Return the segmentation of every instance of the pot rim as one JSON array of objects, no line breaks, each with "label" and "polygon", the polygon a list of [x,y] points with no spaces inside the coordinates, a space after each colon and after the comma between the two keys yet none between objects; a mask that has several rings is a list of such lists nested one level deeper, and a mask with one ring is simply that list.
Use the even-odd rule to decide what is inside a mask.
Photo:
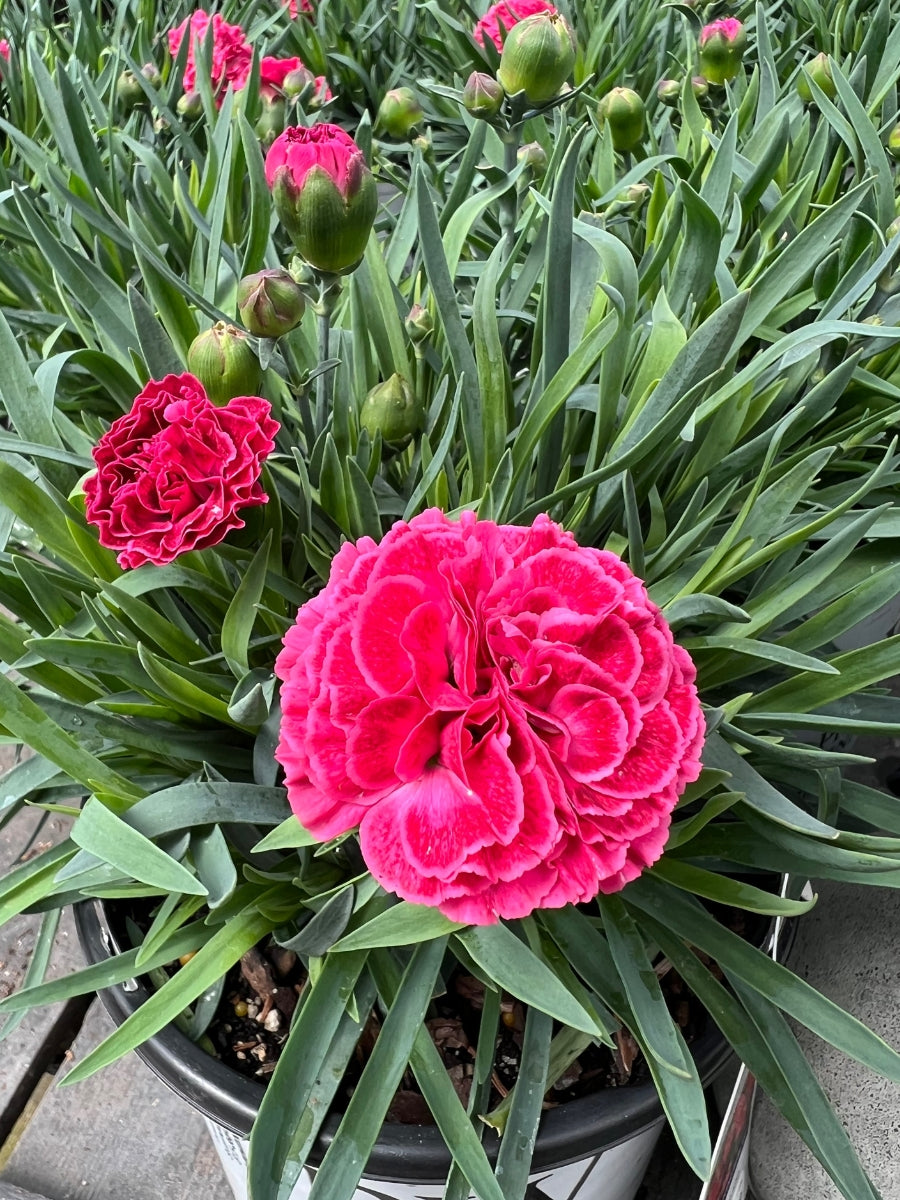
[{"label": "pot rim", "polygon": [[[650,1083],[619,1088],[608,1088],[548,1110],[542,1116],[531,1167],[537,1171],[567,1165],[619,1144],[659,1123],[665,1116],[654,1084]],[[209,1119],[241,1137],[248,1137],[265,1090],[263,1085],[215,1059],[171,1023],[135,1049],[138,1055],[172,1090]],[[442,1183],[452,1159],[436,1126],[385,1124],[364,1171],[367,1179]],[[111,926],[106,902],[86,900],[73,905],[78,936],[89,964],[100,962],[117,952],[122,944],[118,930]],[[708,1086],[733,1057],[732,1049],[711,1020],[706,1029],[690,1046],[704,1087]],[[98,992],[105,1009],[118,1026],[153,993],[142,976]],[[325,1121],[308,1162],[312,1166],[318,1165],[335,1136],[340,1117],[332,1113]],[[490,1161],[495,1160],[501,1141],[493,1130],[485,1130],[484,1145]]]}]

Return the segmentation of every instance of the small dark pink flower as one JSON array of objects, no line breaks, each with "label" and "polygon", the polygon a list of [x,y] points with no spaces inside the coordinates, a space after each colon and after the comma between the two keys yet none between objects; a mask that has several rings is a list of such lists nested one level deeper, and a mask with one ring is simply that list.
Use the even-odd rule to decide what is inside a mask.
[{"label": "small dark pink flower", "polygon": [[268,502],[259,482],[262,463],[273,448],[278,423],[271,418],[269,401],[258,397],[237,397],[219,408],[211,403],[199,381],[189,373],[149,382],[136,398],[130,412],[115,420],[92,452],[97,470],[84,481],[87,520],[98,527],[100,544],[118,552],[119,565],[130,569],[148,562],[163,566],[188,550],[207,548],[220,542],[230,530],[243,527],[242,509]]},{"label": "small dark pink flower", "polygon": [[11,52],[9,43],[7,39],[0,39],[0,55],[4,60],[9,61]]},{"label": "small dark pink flower", "polygon": [[190,43],[182,85],[186,94],[196,90],[196,76],[195,47],[197,43],[204,44],[209,26],[212,21],[213,39],[211,70],[211,84],[218,103],[222,100],[229,85],[236,91],[244,87],[250,72],[252,61],[252,49],[241,26],[229,24],[217,13],[210,17],[204,10],[198,10],[168,34],[168,44],[172,58],[176,57],[185,35],[190,37]]},{"label": "small dark pink flower", "polygon": [[678,645],[640,580],[613,553],[578,546],[574,538],[544,515],[529,528],[497,525],[465,511],[457,523],[435,509],[391,529],[379,545],[367,537],[341,547],[324,590],[301,608],[275,665],[283,684],[281,737],[276,756],[284,768],[291,807],[306,829],[324,841],[358,827],[362,853],[374,877],[386,888],[413,902],[436,906],[454,921],[489,923],[619,890],[661,855],[677,796],[699,775],[704,726],[691,659]]},{"label": "small dark pink flower", "polygon": [[493,4],[476,24],[473,30],[473,37],[480,45],[485,46],[488,39],[492,41],[498,51],[502,51],[504,37],[511,27],[526,17],[539,13],[556,13],[558,9],[548,0],[502,0]]},{"label": "small dark pink flower", "polygon": [[313,6],[310,0],[299,0],[299,5],[297,0],[281,0],[288,7],[290,19],[296,19],[300,13],[306,16],[314,16],[314,11]]}]

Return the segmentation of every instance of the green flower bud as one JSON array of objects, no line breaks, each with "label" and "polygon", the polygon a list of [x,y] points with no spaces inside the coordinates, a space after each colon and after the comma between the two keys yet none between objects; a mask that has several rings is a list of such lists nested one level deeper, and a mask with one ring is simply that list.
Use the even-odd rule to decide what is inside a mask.
[{"label": "green flower bud", "polygon": [[178,100],[175,108],[179,115],[192,120],[201,117],[203,110],[202,99],[199,92],[194,91],[183,94]]},{"label": "green flower bud", "polygon": [[[129,113],[139,106],[148,104],[148,99],[135,74],[129,70],[125,70],[119,75],[116,86],[116,99],[125,111]],[[162,82],[160,74],[155,64],[151,62],[146,64],[141,68],[140,73],[154,88],[158,88]]]},{"label": "green flower bud", "polygon": [[321,273],[340,274],[353,269],[362,258],[378,207],[376,184],[361,150],[344,130],[331,124],[320,123],[310,127],[291,127],[277,138],[266,156],[265,171],[279,219],[293,240],[300,255]]},{"label": "green flower bud", "polygon": [[384,443],[399,449],[406,445],[423,424],[424,412],[409,382],[396,372],[391,378],[371,389],[364,400],[359,416],[360,427],[366,430],[372,438],[380,431]]},{"label": "green flower bud", "polygon": [[746,45],[746,33],[741,22],[735,18],[728,17],[714,21],[702,29],[699,38],[699,52],[701,72],[710,84],[721,85],[736,77],[740,69],[743,55]]},{"label": "green flower bud", "polygon": [[420,344],[430,336],[434,328],[434,323],[429,311],[419,304],[414,304],[410,310],[405,321],[406,332],[414,345]]},{"label": "green flower bud", "polygon": [[289,72],[285,77],[282,83],[282,89],[287,97],[294,99],[302,96],[308,88],[310,95],[316,81],[313,75],[306,67],[301,66]]},{"label": "green flower bud", "polygon": [[890,132],[888,140],[888,150],[891,156],[896,160],[900,160],[900,125],[896,125]]},{"label": "green flower bud", "polygon": [[261,115],[255,127],[255,132],[263,148],[267,149],[284,130],[285,126],[285,101],[281,96],[263,97]]},{"label": "green flower bud", "polygon": [[473,71],[467,81],[462,94],[463,105],[471,115],[479,119],[489,119],[498,114],[505,98],[504,90],[501,84],[491,76],[483,72]]},{"label": "green flower bud", "polygon": [[301,321],[305,307],[305,299],[302,291],[289,272],[283,269],[265,269],[240,279],[237,290],[237,306],[240,317],[246,329],[254,336],[272,338],[280,337],[296,327]]},{"label": "green flower bud", "polygon": [[140,73],[150,85],[153,89],[159,89],[162,84],[162,77],[158,68],[154,62],[147,62],[141,68]]},{"label": "green flower bud", "polygon": [[691,77],[691,85],[693,93],[698,102],[702,103],[708,99],[709,93],[709,82],[704,76],[700,75]]},{"label": "green flower bud", "polygon": [[833,79],[830,61],[825,53],[820,53],[803,66],[797,78],[797,91],[802,100],[807,104],[813,102],[813,94],[808,81],[813,80],[829,99],[833,99],[836,94],[836,86]]},{"label": "green flower bud", "polygon": [[645,110],[643,100],[634,90],[626,88],[614,88],[599,101],[598,112],[601,122],[608,125],[614,148],[621,152],[627,152],[639,145],[643,138],[645,125]]},{"label": "green flower bud", "polygon": [[525,163],[538,178],[542,178],[548,168],[548,157],[545,150],[536,140],[522,145],[517,152],[517,160],[521,163]]},{"label": "green flower bud", "polygon": [[891,223],[885,232],[886,241],[891,241],[900,231],[900,216],[897,216]]},{"label": "green flower bud", "polygon": [[412,89],[408,87],[399,87],[388,91],[384,96],[379,107],[376,119],[376,129],[381,129],[389,136],[398,140],[406,140],[412,130],[424,120],[424,114],[421,104]]},{"label": "green flower bud", "polygon": [[673,107],[679,103],[681,91],[681,85],[678,80],[670,79],[662,79],[657,86],[657,96],[660,102],[668,106]]},{"label": "green flower bud", "polygon": [[188,369],[203,385],[211,402],[222,406],[234,397],[255,395],[261,379],[260,363],[251,347],[246,334],[234,326],[220,321],[194,339],[188,350],[187,361]]},{"label": "green flower bud", "polygon": [[124,111],[129,113],[145,101],[146,97],[134,73],[129,70],[125,70],[119,75],[116,85],[116,99]]},{"label": "green flower bud", "polygon": [[509,31],[504,42],[497,77],[509,97],[522,93],[527,102],[534,105],[545,104],[554,98],[574,67],[575,57],[574,37],[565,19],[558,13],[541,12],[525,18],[514,25]]}]

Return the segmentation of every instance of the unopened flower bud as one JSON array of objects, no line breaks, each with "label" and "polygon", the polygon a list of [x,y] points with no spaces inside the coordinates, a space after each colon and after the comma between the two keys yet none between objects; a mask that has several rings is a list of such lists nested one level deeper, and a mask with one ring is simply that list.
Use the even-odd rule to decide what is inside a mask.
[{"label": "unopened flower bud", "polygon": [[190,119],[197,119],[202,115],[203,109],[202,99],[200,93],[196,91],[192,91],[182,95],[178,100],[176,106],[176,110],[180,116]]},{"label": "unopened flower bud", "polygon": [[797,91],[802,100],[806,103],[812,103],[813,95],[809,82],[811,78],[830,100],[836,96],[836,86],[833,79],[830,61],[825,53],[819,53],[809,62],[804,64],[797,78]]},{"label": "unopened flower bud", "polygon": [[320,123],[310,127],[290,127],[275,140],[266,157],[265,170],[278,217],[292,238],[300,255],[320,272],[339,274],[354,268],[362,258],[374,221],[378,204],[376,184],[359,147],[343,129],[327,123]]},{"label": "unopened flower bud", "polygon": [[708,99],[709,93],[709,82],[704,76],[700,75],[691,77],[691,86],[694,96],[701,104]]},{"label": "unopened flower bud", "polygon": [[645,183],[635,183],[621,191],[616,198],[622,204],[634,208],[640,208],[648,198],[651,190],[649,185]]},{"label": "unopened flower bud", "polygon": [[608,125],[614,148],[621,152],[627,152],[638,146],[644,137],[645,113],[643,101],[636,92],[628,88],[614,88],[601,99],[598,108],[598,114],[602,123]]},{"label": "unopened flower bud", "polygon": [[525,18],[514,25],[507,34],[503,47],[497,77],[509,97],[521,93],[529,104],[545,104],[554,98],[574,67],[575,57],[574,35],[562,15],[556,12],[541,12]]},{"label": "unopened flower bud", "polygon": [[890,132],[888,140],[888,150],[891,156],[896,160],[900,160],[900,125],[896,125]]},{"label": "unopened flower bud", "polygon": [[398,140],[406,140],[412,130],[424,120],[424,112],[416,95],[410,87],[400,87],[389,90],[384,96],[378,110],[376,120],[376,129],[382,130],[389,136]]},{"label": "unopened flower bud", "polygon": [[258,337],[277,338],[295,328],[301,321],[305,307],[303,292],[288,271],[279,268],[262,270],[241,279],[237,289],[237,307],[241,320],[248,331]]},{"label": "unopened flower bud", "polygon": [[153,61],[143,64],[140,70],[140,73],[153,89],[159,89],[162,84],[162,77],[158,67]]},{"label": "unopened flower bud", "polygon": [[674,79],[662,79],[657,86],[657,96],[660,102],[670,107],[677,106],[680,98],[681,90],[681,85],[679,81]]},{"label": "unopened flower bud", "polygon": [[699,52],[701,72],[710,83],[720,85],[736,77],[739,71],[747,39],[743,25],[738,19],[729,17],[717,20],[703,27],[699,37]]},{"label": "unopened flower bud", "polygon": [[469,77],[463,90],[462,97],[463,105],[472,116],[481,119],[489,119],[497,114],[501,109],[505,96],[504,88],[496,79],[484,72],[474,71]]},{"label": "unopened flower bud", "polygon": [[379,432],[384,442],[395,448],[402,448],[422,426],[424,413],[409,382],[396,372],[391,378],[370,390],[363,403],[359,417],[360,427],[366,430],[372,438]]},{"label": "unopened flower bud", "polygon": [[414,304],[406,317],[405,326],[409,337],[413,344],[417,345],[426,340],[434,330],[434,322],[428,310],[419,304]]},{"label": "unopened flower bud", "polygon": [[890,241],[900,233],[900,215],[891,222],[886,231],[885,234],[886,241]]},{"label": "unopened flower bud", "polygon": [[188,369],[203,385],[210,400],[215,404],[223,405],[235,397],[255,395],[260,382],[261,370],[259,362],[249,343],[246,333],[232,325],[220,321],[194,339],[188,350],[187,361]]},{"label": "unopened flower bud", "polygon": [[538,178],[543,177],[548,167],[548,157],[545,150],[536,140],[522,145],[517,152],[517,160],[521,163],[525,163]]},{"label": "unopened flower bud", "polygon": [[311,92],[314,85],[314,76],[306,67],[300,66],[292,70],[285,76],[281,86],[286,96],[292,99],[300,97],[308,88]]},{"label": "unopened flower bud", "polygon": [[270,97],[263,97],[261,114],[255,128],[256,135],[264,149],[268,149],[285,128],[285,100],[277,95]]},{"label": "unopened flower bud", "polygon": [[124,70],[118,77],[116,85],[116,99],[126,113],[129,113],[147,100],[145,94],[134,73],[129,70]]}]

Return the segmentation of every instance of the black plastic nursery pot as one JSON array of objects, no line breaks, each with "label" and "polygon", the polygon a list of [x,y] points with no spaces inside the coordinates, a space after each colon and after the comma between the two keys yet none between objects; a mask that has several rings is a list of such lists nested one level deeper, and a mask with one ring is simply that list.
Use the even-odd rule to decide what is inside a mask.
[{"label": "black plastic nursery pot", "polygon": [[[660,1122],[664,1114],[654,1084],[642,1084],[602,1090],[547,1110],[543,1115],[531,1167],[536,1171],[561,1167],[617,1146]],[[137,1048],[137,1055],[175,1092],[206,1117],[242,1137],[248,1137],[265,1090],[264,1086],[212,1057],[171,1024]],[[436,1127],[385,1123],[365,1169],[366,1178],[394,1182],[443,1183],[452,1160]],[[78,935],[88,962],[94,964],[130,947],[115,903],[85,900],[74,907]],[[732,1057],[732,1051],[711,1020],[691,1047],[704,1086],[710,1084]],[[147,980],[138,978],[100,992],[101,1001],[118,1026],[153,993]],[[320,1162],[338,1127],[338,1115],[327,1117],[309,1164]],[[493,1161],[499,1147],[499,1138],[489,1129],[485,1136],[485,1150]]]}]

